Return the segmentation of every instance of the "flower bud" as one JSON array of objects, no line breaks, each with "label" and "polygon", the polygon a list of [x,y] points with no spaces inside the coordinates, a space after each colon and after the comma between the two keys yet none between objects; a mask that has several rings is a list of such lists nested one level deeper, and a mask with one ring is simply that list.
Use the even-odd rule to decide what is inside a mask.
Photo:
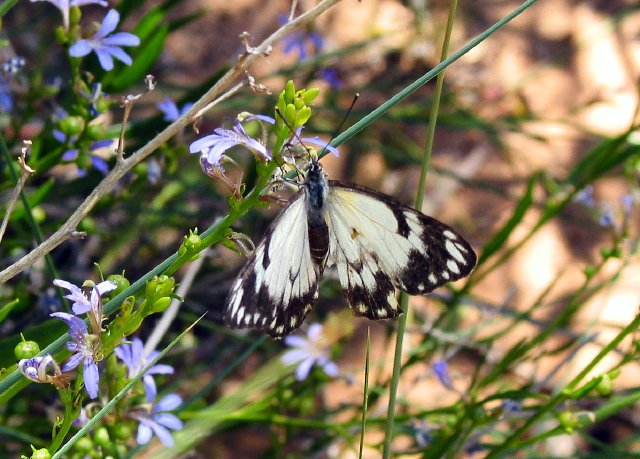
[{"label": "flower bud", "polygon": [[14,349],[14,354],[17,359],[29,359],[36,356],[40,351],[38,343],[34,341],[22,341],[16,345]]}]

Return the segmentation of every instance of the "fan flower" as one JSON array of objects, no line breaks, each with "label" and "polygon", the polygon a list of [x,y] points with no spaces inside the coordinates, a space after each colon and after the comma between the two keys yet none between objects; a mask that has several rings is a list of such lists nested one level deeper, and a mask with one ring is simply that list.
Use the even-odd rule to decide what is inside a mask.
[{"label": "fan flower", "polygon": [[69,371],[75,368],[82,362],[85,387],[90,398],[94,399],[98,396],[99,386],[99,374],[95,356],[100,345],[99,336],[89,334],[84,321],[71,314],[60,312],[50,314],[50,316],[59,318],[67,323],[71,340],[67,344],[67,348],[73,353],[62,369],[64,371]]},{"label": "fan flower", "polygon": [[454,389],[447,362],[442,360],[439,360],[432,364],[433,371],[436,376],[440,382],[445,388],[449,389],[454,390]]},{"label": "fan flower", "polygon": [[339,150],[328,143],[321,140],[318,136],[308,137],[301,137],[301,134],[304,127],[300,126],[296,131],[287,145],[290,147],[304,146],[306,144],[312,144],[317,146],[321,148],[321,150],[327,150],[333,154],[334,156],[339,157]]},{"label": "fan flower", "polygon": [[[287,35],[283,39],[284,48],[283,50],[285,54],[294,53],[297,51],[299,60],[303,61],[307,59],[309,55],[308,48],[312,48],[313,52],[317,53],[323,49],[324,45],[324,40],[322,36],[313,31],[303,31],[297,30]],[[279,21],[281,25],[287,22],[286,16],[281,15]]]},{"label": "fan flower", "polygon": [[58,365],[51,355],[48,354],[44,356],[39,356],[28,359],[23,359],[18,362],[18,370],[26,377],[30,380],[39,383],[48,383],[53,384],[61,388],[66,388],[68,385],[68,378],[64,375],[62,373]]},{"label": "fan flower", "polygon": [[64,297],[72,302],[72,310],[77,315],[91,311],[89,310],[97,311],[100,301],[100,297],[106,293],[117,288],[116,284],[111,281],[103,281],[94,286],[91,292],[91,300],[89,300],[81,288],[71,283],[61,279],[54,279],[53,284],[61,288],[68,290],[70,293]]},{"label": "fan flower", "polygon": [[204,137],[192,143],[189,148],[190,153],[200,153],[202,163],[212,167],[221,168],[221,162],[223,154],[229,149],[235,146],[242,145],[270,161],[271,155],[263,144],[257,140],[249,136],[240,122],[236,122],[232,129],[216,128],[213,134]]},{"label": "fan flower", "polygon": [[331,377],[337,376],[339,371],[337,365],[329,359],[329,344],[323,334],[323,328],[321,324],[315,323],[310,325],[306,337],[302,337],[294,335],[285,337],[283,342],[288,346],[294,348],[284,353],[281,359],[286,365],[298,365],[295,372],[297,380],[301,381],[307,378],[311,368],[315,364],[321,367],[326,374]]},{"label": "fan flower", "polygon": [[115,9],[111,9],[105,17],[98,32],[91,38],[80,40],[70,47],[69,54],[73,57],[82,57],[88,55],[91,51],[95,52],[99,60],[101,67],[106,71],[112,70],[114,66],[113,57],[128,65],[132,65],[132,59],[120,46],[138,46],[141,40],[136,36],[130,33],[122,32],[111,34],[116,28],[120,19],[120,15]]},{"label": "fan flower", "polygon": [[159,402],[154,404],[154,399],[147,399],[152,406],[147,410],[141,410],[130,413],[130,416],[139,421],[136,442],[141,445],[147,444],[151,439],[154,433],[166,447],[173,447],[174,441],[170,431],[167,429],[180,430],[184,427],[182,421],[174,415],[166,412],[176,409],[182,404],[182,398],[175,394],[169,394],[162,398]]},{"label": "fan flower", "polygon": [[69,11],[72,6],[76,6],[78,7],[90,4],[97,4],[104,7],[108,6],[107,1],[103,0],[31,0],[31,2],[42,1],[46,1],[52,4],[59,9],[63,17],[63,21],[64,29],[67,30],[69,29]]},{"label": "fan flower", "polygon": [[181,109],[178,108],[174,101],[167,97],[160,102],[156,104],[157,107],[164,115],[163,119],[168,122],[172,122],[176,120],[181,116],[187,112],[193,105],[193,103],[187,103],[183,105]]},{"label": "fan flower", "polygon": [[[138,338],[134,338],[130,344],[126,343],[116,347],[114,351],[117,357],[124,363],[127,368],[127,376],[130,378],[137,376],[147,363],[155,359],[159,352],[155,350],[145,356],[143,352],[144,348],[142,340]],[[164,364],[156,364],[147,370],[143,377],[143,382],[147,399],[151,400],[155,400],[157,393],[156,385],[152,375],[157,374],[173,374],[174,370],[172,366]]]}]

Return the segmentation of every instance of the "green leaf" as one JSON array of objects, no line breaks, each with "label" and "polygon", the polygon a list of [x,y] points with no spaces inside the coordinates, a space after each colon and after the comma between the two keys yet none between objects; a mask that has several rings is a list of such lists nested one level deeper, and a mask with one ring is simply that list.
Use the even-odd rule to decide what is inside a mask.
[{"label": "green leaf", "polygon": [[2,322],[15,306],[19,303],[19,299],[16,299],[0,307],[0,323]]}]

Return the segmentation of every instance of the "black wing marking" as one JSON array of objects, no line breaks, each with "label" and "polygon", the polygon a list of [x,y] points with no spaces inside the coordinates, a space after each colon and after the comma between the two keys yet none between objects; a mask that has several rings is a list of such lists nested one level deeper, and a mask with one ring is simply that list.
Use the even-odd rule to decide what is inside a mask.
[{"label": "black wing marking", "polygon": [[224,317],[225,323],[234,328],[246,328],[263,329],[273,337],[280,337],[299,327],[318,297],[318,279],[322,273],[322,269],[313,262],[309,245],[306,198],[306,192],[304,188],[291,198],[289,202],[268,228],[263,238],[238,275],[227,298]]},{"label": "black wing marking", "polygon": [[394,294],[394,287],[412,294],[425,294],[440,286],[468,275],[475,266],[476,256],[468,242],[450,227],[407,206],[388,196],[363,187],[329,180],[329,196],[327,202],[327,223],[330,235],[330,245],[327,265],[336,264],[341,283],[350,304],[356,314],[376,319],[395,317],[401,313]]}]

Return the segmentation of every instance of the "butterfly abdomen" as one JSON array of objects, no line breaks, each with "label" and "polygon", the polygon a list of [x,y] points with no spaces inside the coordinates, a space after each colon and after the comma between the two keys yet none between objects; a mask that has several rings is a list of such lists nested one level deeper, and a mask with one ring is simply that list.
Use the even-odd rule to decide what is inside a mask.
[{"label": "butterfly abdomen", "polygon": [[307,169],[307,175],[305,183],[305,191],[308,197],[307,202],[307,214],[308,224],[309,246],[313,262],[319,269],[319,275],[323,272],[329,248],[329,232],[325,217],[325,207],[328,194],[328,185],[321,167],[317,162],[312,162]]}]

